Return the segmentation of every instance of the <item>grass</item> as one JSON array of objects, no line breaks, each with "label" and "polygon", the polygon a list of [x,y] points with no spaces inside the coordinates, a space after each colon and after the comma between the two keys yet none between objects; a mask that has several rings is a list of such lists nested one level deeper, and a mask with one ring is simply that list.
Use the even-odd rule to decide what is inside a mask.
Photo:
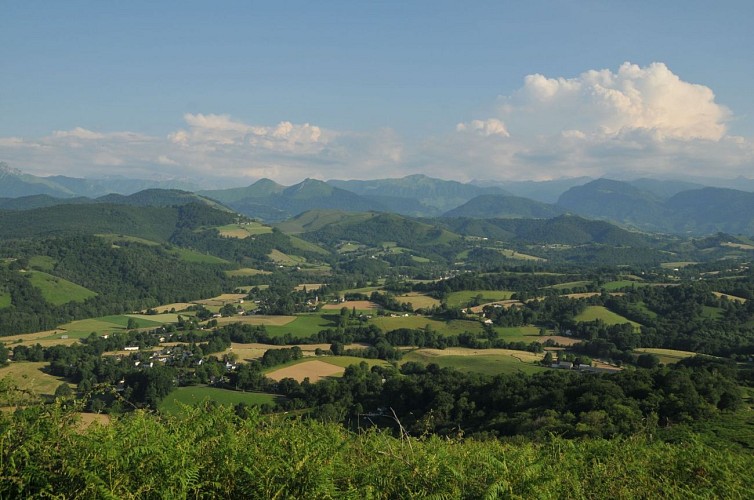
[{"label": "grass", "polygon": [[271,272],[252,268],[240,268],[242,269],[230,270],[226,270],[225,274],[230,277],[242,277],[259,275],[266,274],[271,274]]},{"label": "grass", "polygon": [[294,320],[282,326],[270,325],[266,327],[267,332],[274,337],[282,336],[288,333],[295,337],[299,338],[308,337],[324,329],[337,327],[337,314],[319,313],[321,314],[308,314],[296,316]]},{"label": "grass", "polygon": [[291,323],[298,318],[295,316],[277,316],[255,315],[251,315],[249,316],[237,316],[218,318],[217,319],[219,325],[235,323],[240,323],[252,325],[265,325],[269,333],[271,327],[282,327]]},{"label": "grass", "polygon": [[719,307],[709,306],[704,305],[702,309],[702,316],[711,319],[718,319],[722,318],[723,314],[723,309]]},{"label": "grass", "polygon": [[418,293],[409,293],[403,295],[397,296],[396,299],[400,302],[407,302],[411,304],[414,309],[430,308],[434,306],[440,306],[440,301],[434,298]]},{"label": "grass", "polygon": [[641,325],[609,310],[603,306],[588,306],[585,311],[581,313],[574,318],[576,321],[585,322],[594,321],[598,319],[602,320],[606,325],[615,325],[627,323],[631,324],[636,328],[640,328]]},{"label": "grass", "polygon": [[328,255],[331,253],[319,246],[315,244],[295,236],[289,236],[292,246],[297,249],[322,255]]},{"label": "grass", "polygon": [[664,269],[671,269],[687,267],[688,266],[698,264],[698,262],[694,261],[675,261],[673,262],[668,262],[660,264],[660,267]]},{"label": "grass", "polygon": [[488,351],[482,350],[469,350],[471,353],[453,354],[461,351],[457,348],[445,350],[449,353],[444,355],[443,351],[424,349],[417,349],[406,354],[402,359],[402,363],[412,361],[424,364],[434,363],[443,368],[452,368],[460,371],[494,375],[505,373],[515,373],[520,372],[530,374],[548,369],[534,363],[542,358],[542,354],[535,355],[524,351],[509,351],[497,349]]},{"label": "grass", "polygon": [[221,236],[226,237],[242,239],[247,238],[251,236],[271,233],[273,229],[269,226],[266,226],[258,222],[249,222],[251,223],[239,224],[231,224],[223,226],[217,228]]},{"label": "grass", "polygon": [[50,303],[56,305],[60,305],[72,302],[82,302],[89,298],[96,296],[97,293],[79,285],[64,279],[39,271],[27,272],[32,285],[40,290],[45,300]]},{"label": "grass", "polygon": [[499,327],[495,328],[502,338],[510,342],[516,342],[520,341],[529,343],[536,341],[539,337],[539,328],[534,326],[522,326],[518,327]]},{"label": "grass", "polygon": [[304,263],[307,261],[303,257],[297,256],[292,256],[284,253],[277,249],[273,249],[268,255],[271,260],[278,264],[286,266],[296,266]]},{"label": "grass", "polygon": [[46,395],[53,395],[58,386],[65,382],[63,379],[48,374],[43,372],[41,369],[49,363],[43,362],[25,362],[12,362],[6,367],[0,368],[0,378],[7,377],[12,380],[19,389],[25,390],[35,394]]},{"label": "grass", "polygon": [[608,282],[603,284],[602,288],[609,292],[612,291],[616,291],[624,288],[628,288],[636,286],[645,286],[647,284],[631,280],[618,280],[616,281]]},{"label": "grass", "polygon": [[508,249],[495,249],[504,256],[511,259],[523,260],[532,261],[546,261],[546,259],[539,257],[531,255],[518,252],[514,250]]},{"label": "grass", "polygon": [[476,290],[468,290],[466,291],[451,292],[446,299],[448,306],[455,307],[463,307],[469,304],[473,299],[479,295],[482,296],[480,303],[492,302],[502,300],[509,300],[514,292],[508,291]]},{"label": "grass", "polygon": [[129,318],[135,318],[140,328],[148,328],[160,326],[169,321],[157,321],[151,318],[167,317],[168,316],[173,317],[177,322],[177,314],[162,315],[151,316],[143,315],[117,315],[74,321],[60,326],[59,328],[65,330],[67,335],[72,338],[84,338],[93,332],[100,333],[110,332],[116,330],[125,330],[128,322]]},{"label": "grass", "polygon": [[52,271],[56,263],[55,259],[51,257],[38,255],[39,256],[34,256],[29,259],[29,267],[43,271]]},{"label": "grass", "polygon": [[697,355],[694,352],[678,350],[657,348],[638,348],[633,351],[640,354],[643,353],[648,353],[656,355],[662,364],[672,364],[682,360]]},{"label": "grass", "polygon": [[481,332],[483,328],[481,323],[477,321],[467,320],[459,320],[443,321],[421,316],[412,316],[404,317],[377,317],[369,320],[384,331],[389,331],[401,328],[408,328],[417,329],[424,328],[428,325],[440,334],[444,336],[457,335],[466,332],[477,333]]},{"label": "grass", "polygon": [[352,365],[358,365],[362,362],[365,362],[370,368],[373,366],[388,366],[389,364],[387,361],[379,359],[370,359],[353,356],[320,356],[315,358],[305,358],[310,360],[313,359],[319,360],[333,365],[345,368]]},{"label": "grass", "polygon": [[567,289],[571,289],[577,287],[583,287],[588,285],[592,283],[591,281],[573,281],[571,282],[566,282],[553,285],[545,288],[557,289],[558,290]]},{"label": "grass", "polygon": [[97,234],[95,235],[106,240],[114,244],[117,242],[126,242],[137,243],[149,246],[156,246],[161,244],[158,242],[138,237],[126,235],[113,234]]},{"label": "grass", "polygon": [[6,292],[0,292],[0,309],[5,308],[11,306],[12,302],[10,293]]},{"label": "grass", "polygon": [[283,398],[273,394],[236,391],[225,389],[203,386],[194,386],[192,387],[181,387],[172,392],[160,403],[158,408],[160,412],[168,414],[175,414],[179,413],[181,409],[181,405],[188,405],[192,406],[205,401],[212,401],[221,405],[234,406],[241,403],[253,406],[265,404],[273,404]]}]

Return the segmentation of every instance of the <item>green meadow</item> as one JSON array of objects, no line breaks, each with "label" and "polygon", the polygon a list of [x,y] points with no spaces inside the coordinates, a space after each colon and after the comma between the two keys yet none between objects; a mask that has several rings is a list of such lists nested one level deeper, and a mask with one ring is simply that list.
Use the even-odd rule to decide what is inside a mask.
[{"label": "green meadow", "polygon": [[468,290],[464,291],[452,292],[447,296],[447,305],[453,307],[466,307],[476,296],[481,295],[482,297],[479,303],[491,302],[510,299],[513,293],[514,292],[508,291],[480,290]]},{"label": "green meadow", "polygon": [[479,321],[465,320],[459,320],[443,321],[421,316],[399,316],[397,317],[376,317],[371,320],[369,320],[384,331],[389,331],[401,328],[421,329],[429,326],[440,334],[445,336],[456,335],[466,332],[479,333],[484,329],[482,325]]},{"label": "green meadow", "polygon": [[203,386],[179,387],[172,392],[160,403],[158,408],[160,412],[168,414],[177,414],[181,409],[182,404],[191,406],[208,401],[212,401],[221,405],[232,406],[243,403],[252,406],[267,404],[273,404],[283,397],[274,394],[246,392]]},{"label": "green meadow", "polygon": [[30,277],[31,284],[40,290],[43,296],[46,301],[55,305],[60,305],[72,302],[82,302],[87,299],[96,296],[96,293],[70,281],[39,271],[31,271],[26,274]]},{"label": "green meadow", "polygon": [[522,352],[520,359],[514,354],[484,354],[484,350],[480,350],[478,355],[443,355],[439,356],[425,353],[421,350],[416,350],[405,354],[400,363],[412,361],[424,364],[436,364],[442,368],[452,368],[464,372],[470,372],[491,375],[496,375],[506,373],[523,373],[530,374],[543,371],[548,369],[529,360],[530,353]]},{"label": "green meadow", "polygon": [[641,325],[609,310],[605,307],[601,306],[588,306],[585,311],[581,313],[574,318],[576,321],[585,322],[594,321],[598,319],[602,320],[606,325],[615,325],[627,323],[631,324],[636,328],[640,328]]}]

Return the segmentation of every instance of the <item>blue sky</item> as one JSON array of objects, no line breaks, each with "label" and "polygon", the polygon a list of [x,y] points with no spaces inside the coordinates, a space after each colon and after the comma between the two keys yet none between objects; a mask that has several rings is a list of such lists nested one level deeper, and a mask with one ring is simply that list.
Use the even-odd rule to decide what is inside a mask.
[{"label": "blue sky", "polygon": [[252,180],[266,175],[286,183],[305,178],[370,178],[421,173],[459,180],[545,178],[582,175],[622,177],[645,175],[747,175],[754,170],[754,101],[749,93],[754,79],[754,3],[677,1],[381,2],[1,2],[0,13],[0,159],[29,173],[92,176],[115,175]]}]

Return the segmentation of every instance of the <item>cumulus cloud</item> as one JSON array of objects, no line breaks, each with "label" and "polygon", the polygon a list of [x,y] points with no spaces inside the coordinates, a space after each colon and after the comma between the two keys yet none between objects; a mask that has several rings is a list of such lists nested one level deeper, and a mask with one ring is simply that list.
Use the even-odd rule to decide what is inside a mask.
[{"label": "cumulus cloud", "polygon": [[668,139],[689,140],[699,139],[720,140],[726,133],[725,123],[732,115],[727,108],[715,102],[714,93],[708,87],[683,81],[663,63],[654,63],[644,68],[625,62],[615,73],[608,69],[587,71],[575,78],[548,78],[540,74],[529,75],[525,78],[523,87],[509,98],[502,100],[500,112],[513,125],[519,120],[524,127],[538,124],[544,132],[577,130],[587,134],[597,134],[609,136],[640,130],[660,140]]},{"label": "cumulus cloud", "polygon": [[34,139],[15,137],[0,138],[0,160],[37,175],[59,174],[97,177],[110,174],[146,177],[178,177],[211,180],[238,185],[266,176],[283,183],[294,183],[306,178],[385,178],[420,173],[451,179],[545,179],[580,175],[617,177],[702,175],[728,177],[749,175],[754,162],[754,148],[751,138],[728,136],[726,126],[733,113],[717,102],[711,88],[682,80],[663,63],[654,63],[644,67],[626,63],[616,69],[589,70],[571,78],[533,74],[525,77],[520,88],[490,103],[488,114],[447,127],[447,133],[408,141],[389,128],[363,132],[329,129],[315,124],[284,121],[274,124],[251,123],[223,114],[184,114],[184,125],[162,136],[149,136],[133,132],[106,132],[77,127]]}]

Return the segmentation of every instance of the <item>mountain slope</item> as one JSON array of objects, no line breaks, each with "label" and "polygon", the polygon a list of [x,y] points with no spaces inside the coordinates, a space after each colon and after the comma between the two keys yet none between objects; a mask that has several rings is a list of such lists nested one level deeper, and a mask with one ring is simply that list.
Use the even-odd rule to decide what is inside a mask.
[{"label": "mountain slope", "polygon": [[546,204],[529,199],[515,196],[493,195],[481,195],[456,208],[445,213],[443,217],[501,218],[550,218],[563,214],[565,210],[554,205]]}]

